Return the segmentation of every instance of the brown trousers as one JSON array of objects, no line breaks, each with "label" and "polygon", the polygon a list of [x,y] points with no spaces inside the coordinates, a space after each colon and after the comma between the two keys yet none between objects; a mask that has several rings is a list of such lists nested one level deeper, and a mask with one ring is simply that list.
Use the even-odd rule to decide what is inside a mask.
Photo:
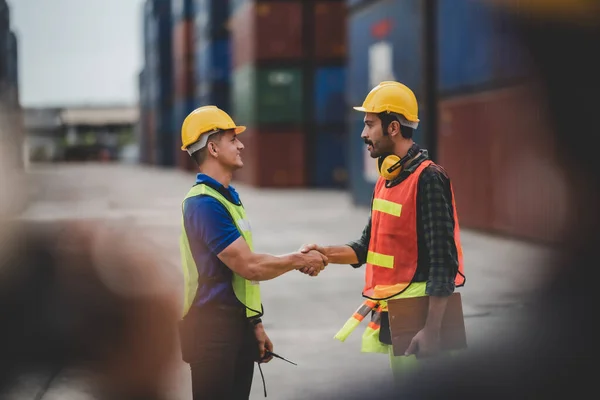
[{"label": "brown trousers", "polygon": [[193,307],[180,324],[180,335],[182,358],[191,367],[193,399],[218,400],[247,400],[250,393],[254,370],[254,363],[258,357],[258,347],[253,328],[248,322],[243,308],[218,307]]}]

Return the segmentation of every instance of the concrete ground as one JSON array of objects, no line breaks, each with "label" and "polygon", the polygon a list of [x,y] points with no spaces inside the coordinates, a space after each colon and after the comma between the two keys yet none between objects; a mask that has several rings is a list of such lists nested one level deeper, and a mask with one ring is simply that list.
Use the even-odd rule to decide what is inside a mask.
[{"label": "concrete ground", "polygon": [[[313,278],[294,272],[262,284],[265,310],[265,326],[277,352],[299,364],[295,366],[276,360],[263,366],[269,399],[315,399],[336,398],[336,394],[350,385],[390,376],[387,355],[360,354],[360,341],[363,325],[343,344],[332,337],[361,303],[361,291],[364,271],[341,265],[330,265],[320,276]],[[101,218],[124,222],[140,230],[140,234],[153,244],[164,258],[164,266],[179,280],[179,255],[178,244],[181,200],[194,180],[194,174],[171,169],[162,169],[132,165],[75,164],[71,165],[32,165],[28,174],[31,205],[23,216],[30,219]],[[547,261],[551,254],[548,248],[519,241],[495,237],[462,229],[467,285],[461,289],[470,348],[488,345],[506,336],[512,325],[521,323],[531,293],[541,284],[549,268]],[[342,191],[308,190],[263,190],[237,184],[253,227],[256,251],[277,254],[295,251],[304,243],[341,244],[359,236],[367,220],[369,210],[353,206],[350,196]],[[182,363],[167,386],[173,400],[191,399],[189,373]],[[263,399],[262,382],[257,367],[251,399]]]}]

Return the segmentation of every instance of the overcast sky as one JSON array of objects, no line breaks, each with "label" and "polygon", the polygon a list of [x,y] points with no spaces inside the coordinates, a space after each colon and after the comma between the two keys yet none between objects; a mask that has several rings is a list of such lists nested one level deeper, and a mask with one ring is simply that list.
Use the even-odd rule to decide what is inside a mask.
[{"label": "overcast sky", "polygon": [[19,74],[21,103],[26,106],[93,104],[133,104],[137,102],[137,76],[142,65],[142,0],[7,0],[11,13],[11,26],[18,36],[20,56]]}]

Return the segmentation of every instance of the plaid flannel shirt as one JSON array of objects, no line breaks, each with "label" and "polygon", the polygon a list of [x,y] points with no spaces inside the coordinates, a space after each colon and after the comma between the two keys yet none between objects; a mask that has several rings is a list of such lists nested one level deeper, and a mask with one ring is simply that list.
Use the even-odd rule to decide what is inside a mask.
[{"label": "plaid flannel shirt", "polygon": [[[418,180],[417,201],[417,222],[418,264],[414,282],[426,282],[426,294],[432,296],[449,296],[454,292],[455,288],[454,280],[458,270],[458,258],[456,244],[454,238],[454,212],[450,187],[450,180],[445,171],[437,165],[433,164],[423,170]],[[366,263],[371,231],[371,216],[359,239],[347,244],[356,252],[359,262],[352,267],[358,268]],[[419,156],[408,165],[395,180],[386,183],[386,187],[392,187],[402,182],[407,177],[425,160],[429,159],[427,151],[423,149]]]}]

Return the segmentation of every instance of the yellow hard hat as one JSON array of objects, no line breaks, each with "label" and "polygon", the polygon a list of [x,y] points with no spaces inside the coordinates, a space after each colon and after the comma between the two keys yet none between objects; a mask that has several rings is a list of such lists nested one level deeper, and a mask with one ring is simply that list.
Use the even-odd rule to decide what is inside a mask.
[{"label": "yellow hard hat", "polygon": [[364,101],[362,107],[352,107],[357,111],[374,113],[391,112],[402,115],[406,120],[404,124],[410,126],[416,127],[419,121],[418,114],[418,104],[413,91],[406,86],[398,82],[390,81],[384,81],[371,90]]},{"label": "yellow hard hat", "polygon": [[245,126],[237,126],[229,115],[224,111],[215,106],[210,105],[198,108],[191,112],[185,119],[182,125],[181,134],[182,145],[181,149],[188,152],[190,154],[203,148],[206,144],[210,134],[218,132],[220,130],[234,130],[237,135],[247,130]]}]

